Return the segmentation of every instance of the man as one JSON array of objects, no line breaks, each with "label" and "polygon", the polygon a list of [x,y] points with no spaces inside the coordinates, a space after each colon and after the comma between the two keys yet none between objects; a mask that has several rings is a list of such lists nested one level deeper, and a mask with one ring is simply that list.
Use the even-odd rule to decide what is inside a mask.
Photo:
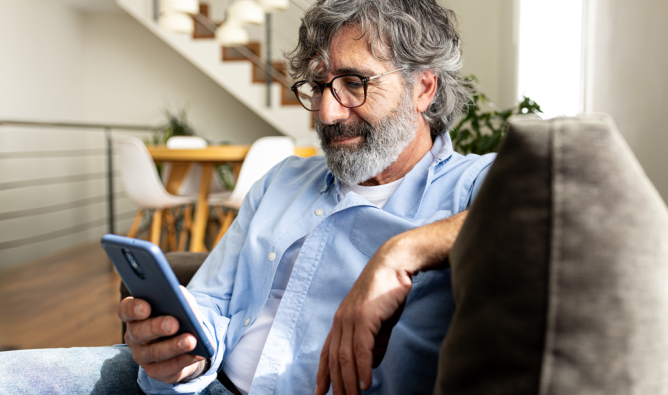
[{"label": "man", "polygon": [[[130,355],[141,366],[137,382],[145,393],[226,393],[216,378],[219,369],[229,378],[229,388],[240,393],[269,394],[314,393],[318,366],[325,341],[343,344],[337,336],[326,337],[337,309],[377,249],[396,234],[464,212],[475,195],[494,156],[462,156],[454,153],[447,131],[469,98],[459,76],[461,52],[452,12],[443,9],[433,0],[320,0],[304,14],[297,47],[288,57],[291,74],[298,81],[293,88],[305,109],[316,112],[316,127],[326,158],[289,158],[274,168],[250,190],[234,223],[184,291],[217,351],[210,361],[188,354],[195,346],[194,336],[187,334],[165,339],[179,329],[173,317],[149,318],[151,308],[145,301],[129,298],[120,303],[117,313],[128,325],[125,341],[129,347],[114,350],[114,374],[90,360],[107,352],[108,348],[76,353],[77,369],[97,372],[97,385],[125,383],[133,365]],[[359,387],[383,394],[429,393],[434,385],[438,351],[454,309],[447,270],[422,273],[409,270],[398,281],[411,281],[412,290],[403,307],[403,317],[395,324],[389,343],[377,342],[385,359],[377,369],[359,375],[360,382],[343,382],[340,372],[329,376],[336,392],[358,393]],[[327,392],[328,376],[320,373],[318,393]],[[39,357],[29,353],[20,355],[23,360]],[[345,360],[347,351],[333,359]],[[372,338],[379,330],[370,330]],[[66,358],[64,350],[57,358]]]}]

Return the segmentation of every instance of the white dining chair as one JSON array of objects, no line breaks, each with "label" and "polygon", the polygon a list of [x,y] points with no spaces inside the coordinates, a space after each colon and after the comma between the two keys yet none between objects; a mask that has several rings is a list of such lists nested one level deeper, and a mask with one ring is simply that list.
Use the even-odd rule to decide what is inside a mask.
[{"label": "white dining chair", "polygon": [[[135,237],[141,223],[145,210],[153,210],[153,215],[149,239],[159,246],[162,229],[162,220],[164,216],[168,232],[168,242],[172,250],[185,249],[185,241],[182,242],[183,248],[177,247],[174,223],[174,216],[170,210],[175,207],[186,206],[186,211],[191,212],[193,203],[197,201],[197,196],[178,196],[167,193],[159,177],[155,164],[144,143],[136,137],[124,135],[116,137],[120,158],[119,163],[121,178],[125,193],[129,200],[139,208],[127,237]],[[191,217],[184,214],[184,225],[181,236],[182,241],[191,223]]]},{"label": "white dining chair", "polygon": [[222,219],[220,228],[215,240],[214,246],[218,243],[230,226],[236,215],[246,195],[249,191],[254,183],[267,173],[271,168],[286,158],[294,154],[295,147],[292,138],[280,136],[270,136],[261,138],[254,142],[244,160],[234,189],[228,199],[217,201],[213,201],[210,203],[227,210]]}]

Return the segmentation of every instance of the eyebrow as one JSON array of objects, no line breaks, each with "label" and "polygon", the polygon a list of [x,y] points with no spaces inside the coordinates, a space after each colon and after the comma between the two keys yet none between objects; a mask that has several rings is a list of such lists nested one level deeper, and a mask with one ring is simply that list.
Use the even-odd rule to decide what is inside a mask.
[{"label": "eyebrow", "polygon": [[367,68],[361,68],[363,69],[352,67],[346,67],[342,68],[338,68],[333,70],[334,74],[338,75],[353,74],[357,74],[363,76],[371,76],[375,74],[376,73],[372,70]]}]

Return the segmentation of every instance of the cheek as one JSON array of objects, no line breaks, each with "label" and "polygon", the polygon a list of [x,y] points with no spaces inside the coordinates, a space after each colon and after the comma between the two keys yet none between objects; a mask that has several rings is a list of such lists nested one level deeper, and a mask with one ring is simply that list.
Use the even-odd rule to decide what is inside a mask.
[{"label": "cheek", "polygon": [[368,96],[365,104],[361,107],[357,109],[357,115],[364,120],[372,124],[389,115],[396,106],[396,99],[387,98],[386,96],[375,95],[374,97]]}]

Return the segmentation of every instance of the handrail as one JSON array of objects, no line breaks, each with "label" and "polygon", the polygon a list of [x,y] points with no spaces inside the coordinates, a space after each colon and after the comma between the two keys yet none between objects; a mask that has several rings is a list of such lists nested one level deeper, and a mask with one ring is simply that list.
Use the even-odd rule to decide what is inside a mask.
[{"label": "handrail", "polygon": [[[41,183],[48,182],[62,181],[74,179],[86,180],[92,177],[106,174],[107,182],[108,222],[109,233],[115,233],[115,218],[114,197],[115,195],[113,181],[114,174],[113,165],[113,153],[112,130],[125,130],[139,132],[152,132],[160,130],[160,126],[122,124],[104,124],[77,122],[43,121],[32,121],[0,119],[0,126],[4,125],[25,127],[32,126],[59,128],[94,129],[99,129],[98,132],[103,132],[106,137],[106,144],[107,168],[105,173],[86,174],[56,178],[16,182],[11,182],[0,184],[0,190],[31,185],[37,180]],[[26,241],[22,239],[23,240],[0,243],[0,249],[8,248]],[[26,239],[33,239],[37,240],[52,234],[61,234],[63,230],[51,232],[47,235],[41,235]]]},{"label": "handrail", "polygon": [[70,122],[58,122],[34,121],[4,120],[0,118],[0,125],[31,126],[63,127],[72,128],[103,129],[118,129],[123,130],[146,131],[156,131],[162,128],[159,126],[140,125],[118,124],[102,124]]},{"label": "handrail", "polygon": [[[294,0],[290,0],[291,3],[295,5],[303,11],[306,11],[310,6],[309,4],[302,0],[298,1]],[[303,4],[300,4],[301,3]]]},{"label": "handrail", "polygon": [[[242,45],[234,46],[232,47],[234,48],[259,68],[268,73],[281,84],[287,88],[291,88],[291,85],[287,79],[277,70],[268,64],[259,57]],[[199,14],[193,15],[196,20],[214,33],[218,27],[217,24],[201,13]]]}]

